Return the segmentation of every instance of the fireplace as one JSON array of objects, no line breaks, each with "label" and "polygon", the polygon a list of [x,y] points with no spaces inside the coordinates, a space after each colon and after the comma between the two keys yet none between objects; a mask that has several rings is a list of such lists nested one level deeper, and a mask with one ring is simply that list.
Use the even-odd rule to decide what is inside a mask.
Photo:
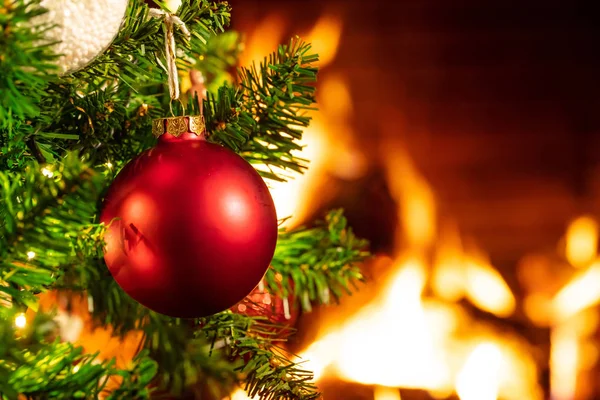
[{"label": "fireplace", "polygon": [[[579,400],[600,398],[600,388],[595,377],[599,373],[600,267],[598,257],[600,166],[599,58],[593,51],[600,35],[583,4],[536,2],[510,7],[503,2],[369,1],[231,1],[241,16],[234,24],[248,37],[243,62],[250,62],[296,33],[313,43],[322,60],[318,91],[319,111],[305,137],[306,151],[301,154],[312,160],[306,175],[272,188],[280,216],[295,215],[286,224],[299,225],[331,207],[344,207],[357,233],[371,240],[374,257],[363,266],[368,280],[353,297],[344,298],[340,306],[316,309],[301,318],[298,332],[289,345],[313,372],[325,399],[408,400],[433,399],[487,400]],[[237,400],[247,398],[241,391],[231,397]]]}]

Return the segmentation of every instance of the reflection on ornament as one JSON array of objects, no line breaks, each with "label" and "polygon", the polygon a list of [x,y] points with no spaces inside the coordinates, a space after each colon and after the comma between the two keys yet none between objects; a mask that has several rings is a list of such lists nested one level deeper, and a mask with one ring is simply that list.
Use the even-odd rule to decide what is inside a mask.
[{"label": "reflection on ornament", "polygon": [[56,24],[56,27],[46,32],[45,36],[48,42],[57,42],[53,48],[54,53],[62,55],[56,61],[60,74],[70,73],[84,67],[88,64],[109,46],[119,31],[128,5],[128,0],[42,0],[41,5],[49,11],[33,19],[31,24],[36,25],[44,23]]}]

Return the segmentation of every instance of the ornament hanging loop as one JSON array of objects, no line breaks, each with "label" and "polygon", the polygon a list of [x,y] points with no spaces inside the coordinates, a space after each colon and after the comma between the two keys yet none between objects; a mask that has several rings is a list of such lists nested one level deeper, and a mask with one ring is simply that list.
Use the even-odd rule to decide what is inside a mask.
[{"label": "ornament hanging loop", "polygon": [[[174,31],[175,27],[181,30],[185,37],[189,40],[191,34],[182,20],[176,15],[161,9],[153,8],[149,10],[149,15],[154,18],[160,18],[164,20],[165,26],[165,52],[167,64],[168,83],[171,101],[176,100],[180,100],[185,115],[185,107],[179,98],[180,96],[180,92],[178,74],[176,63],[177,56],[177,52]],[[170,103],[171,113],[173,114],[172,106]]]}]

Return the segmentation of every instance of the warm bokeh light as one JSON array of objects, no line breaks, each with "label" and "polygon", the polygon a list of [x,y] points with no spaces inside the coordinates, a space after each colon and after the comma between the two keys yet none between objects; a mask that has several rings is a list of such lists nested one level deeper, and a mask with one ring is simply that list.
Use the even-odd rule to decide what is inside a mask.
[{"label": "warm bokeh light", "polygon": [[523,310],[532,323],[538,326],[545,327],[550,326],[553,318],[552,300],[550,296],[539,293],[534,293],[527,295],[523,301]]},{"label": "warm bokeh light", "polygon": [[50,169],[48,167],[44,167],[41,171],[43,175],[47,177],[48,178],[52,178],[54,176],[54,172]]},{"label": "warm bokeh light", "polygon": [[474,304],[481,309],[501,317],[505,317],[509,316],[514,312],[516,305],[515,299],[508,285],[498,271],[489,265],[487,261],[474,257],[469,257],[466,261],[466,297]]},{"label": "warm bokeh light", "polygon": [[19,313],[15,318],[15,326],[18,328],[23,328],[25,327],[27,323],[27,319],[25,314],[23,313]]},{"label": "warm bokeh light", "polygon": [[600,261],[596,261],[590,268],[578,275],[560,290],[553,300],[553,308],[555,312],[555,319],[562,320],[571,316],[584,309],[600,303]]},{"label": "warm bokeh light", "polygon": [[28,260],[32,260],[34,257],[35,259],[36,253],[33,251],[29,251],[26,253]]},{"label": "warm bokeh light", "polygon": [[588,265],[594,260],[597,254],[598,236],[598,224],[594,218],[590,216],[582,216],[571,222],[566,233],[566,242],[565,255],[570,264],[576,267],[582,267]]},{"label": "warm bokeh light", "polygon": [[502,355],[500,350],[495,344],[485,343],[477,346],[469,356],[466,361],[464,366],[460,371],[457,377],[456,384],[456,390],[461,400],[496,400],[498,396],[500,379],[499,375],[499,371]]}]

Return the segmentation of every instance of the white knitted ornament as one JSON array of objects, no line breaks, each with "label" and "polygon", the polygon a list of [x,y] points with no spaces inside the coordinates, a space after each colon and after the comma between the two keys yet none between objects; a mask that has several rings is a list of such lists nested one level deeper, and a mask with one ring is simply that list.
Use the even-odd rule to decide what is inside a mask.
[{"label": "white knitted ornament", "polygon": [[35,18],[34,23],[48,23],[57,24],[58,26],[48,31],[46,40],[59,42],[53,48],[54,52],[62,55],[56,62],[59,67],[59,73],[64,74],[75,71],[86,66],[110,45],[119,31],[127,9],[128,0],[42,0],[41,5],[49,11]]}]

